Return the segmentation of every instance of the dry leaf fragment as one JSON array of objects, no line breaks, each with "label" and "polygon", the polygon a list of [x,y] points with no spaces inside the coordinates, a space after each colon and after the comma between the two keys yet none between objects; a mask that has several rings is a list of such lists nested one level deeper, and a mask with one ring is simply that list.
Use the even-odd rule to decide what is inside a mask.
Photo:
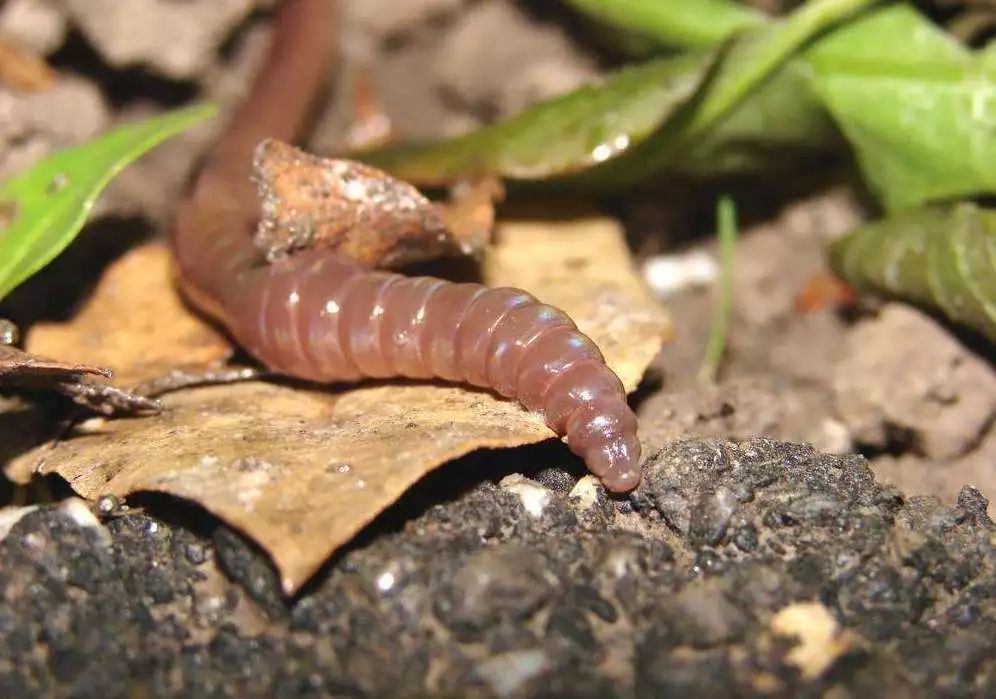
[{"label": "dry leaf fragment", "polygon": [[82,378],[75,381],[60,382],[54,385],[55,389],[66,395],[78,404],[105,415],[138,414],[149,415],[162,411],[162,404],[156,400],[139,393],[120,388],[110,383]]},{"label": "dry leaf fragment", "polygon": [[221,334],[190,313],[172,288],[170,275],[171,263],[170,253],[164,245],[150,244],[132,250],[109,267],[100,284],[83,309],[69,323],[47,323],[34,326],[26,337],[26,347],[30,352],[50,356],[71,356],[82,362],[112,367],[118,384],[128,387],[158,379],[174,370],[186,368],[197,369],[228,358],[233,349]]},{"label": "dry leaf fragment", "polygon": [[72,398],[78,404],[107,415],[118,413],[156,413],[162,408],[158,402],[144,396],[121,389],[105,381],[89,378],[95,376],[107,379],[111,377],[111,370],[100,367],[67,363],[26,353],[10,346],[0,345],[0,383],[29,388],[46,388],[57,391]]},{"label": "dry leaf fragment", "polygon": [[75,380],[84,374],[97,375],[107,378],[111,376],[111,370],[97,366],[64,362],[57,360],[53,360],[31,354],[3,344],[0,348],[0,379],[9,381],[14,380],[49,379],[54,381],[71,379]]},{"label": "dry leaf fragment", "polygon": [[223,365],[219,363],[199,368],[195,370],[177,369],[157,378],[138,384],[135,388],[136,393],[150,397],[157,397],[183,389],[244,381],[252,379],[262,379],[274,376],[272,371],[258,367],[237,365]]},{"label": "dry leaf fragment", "polygon": [[343,140],[344,150],[352,152],[386,146],[393,140],[391,119],[378,103],[369,69],[365,66],[358,66],[354,72],[352,95],[353,99],[353,115]]},{"label": "dry leaf fragment", "polygon": [[810,278],[801,292],[795,296],[793,303],[795,310],[800,313],[810,313],[822,310],[854,305],[858,299],[858,295],[854,288],[833,275],[825,273],[817,273]]},{"label": "dry leaf fragment", "polygon": [[505,196],[504,186],[498,178],[485,177],[474,181],[459,182],[451,188],[449,202],[437,204],[447,228],[465,255],[476,255],[485,249],[490,241],[495,225],[495,203],[503,200]]},{"label": "dry leaf fragment", "polygon": [[[81,496],[94,498],[107,493],[120,497],[139,490],[161,491],[189,498],[254,538],[274,557],[286,593],[295,592],[331,554],[426,473],[444,462],[480,448],[506,447],[542,441],[553,436],[541,418],[491,394],[461,387],[399,381],[348,388],[301,388],[254,382],[183,391],[166,397],[167,410],[154,418],[80,423],[68,440],[20,457],[7,472],[13,478],[33,472],[61,474]],[[522,222],[499,225],[497,246],[489,250],[482,265],[485,284],[521,286],[567,311],[598,344],[628,389],[634,388],[670,330],[667,317],[643,286],[633,267],[618,224],[604,218],[563,223]],[[156,266],[144,294],[172,294],[164,268]],[[165,338],[173,334],[167,317],[156,329]],[[135,362],[116,350],[115,361]]]}]

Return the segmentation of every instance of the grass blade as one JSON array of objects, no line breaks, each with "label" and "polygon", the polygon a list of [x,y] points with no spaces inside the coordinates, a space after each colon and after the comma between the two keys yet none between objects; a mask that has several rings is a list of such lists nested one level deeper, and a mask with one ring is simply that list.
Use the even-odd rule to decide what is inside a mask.
[{"label": "grass blade", "polygon": [[174,111],[139,123],[122,126],[90,142],[55,153],[38,163],[28,171],[0,184],[0,208],[5,214],[0,223],[0,299],[47,264],[69,244],[81,229],[94,202],[108,182],[129,163],[164,140],[213,115],[216,109],[208,104]]},{"label": "grass blade", "polygon": [[737,239],[737,221],[735,205],[730,196],[724,196],[719,201],[717,207],[717,233],[719,246],[720,274],[715,309],[702,365],[699,372],[699,380],[706,383],[712,383],[716,381],[725,351],[733,304],[733,279],[735,263]]}]

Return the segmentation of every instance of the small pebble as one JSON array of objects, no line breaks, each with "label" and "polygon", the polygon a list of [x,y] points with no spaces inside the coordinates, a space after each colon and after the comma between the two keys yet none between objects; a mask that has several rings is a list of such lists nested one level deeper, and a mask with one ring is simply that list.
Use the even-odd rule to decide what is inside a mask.
[{"label": "small pebble", "polygon": [[643,276],[648,285],[657,297],[661,299],[671,298],[686,290],[708,286],[715,282],[719,274],[719,267],[713,255],[704,250],[694,250],[687,253],[660,255],[648,258],[643,265]]}]

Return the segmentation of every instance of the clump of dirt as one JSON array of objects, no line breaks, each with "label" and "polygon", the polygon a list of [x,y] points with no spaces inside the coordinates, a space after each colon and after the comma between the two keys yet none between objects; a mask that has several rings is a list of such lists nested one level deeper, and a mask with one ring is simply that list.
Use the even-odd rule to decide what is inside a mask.
[{"label": "clump of dirt", "polygon": [[996,374],[990,365],[975,355],[947,331],[916,310],[897,304],[887,304],[875,317],[863,320],[854,326],[846,341],[844,359],[838,363],[832,380],[838,410],[858,443],[881,450],[888,448],[890,434],[907,434],[910,450],[932,459],[943,460],[956,459],[977,446],[996,415]]}]

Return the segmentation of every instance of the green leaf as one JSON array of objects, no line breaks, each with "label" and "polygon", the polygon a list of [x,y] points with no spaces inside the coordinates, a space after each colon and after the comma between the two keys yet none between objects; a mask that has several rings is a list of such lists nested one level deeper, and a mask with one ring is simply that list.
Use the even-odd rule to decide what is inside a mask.
[{"label": "green leaf", "polygon": [[739,30],[762,23],[766,16],[744,5],[726,0],[565,0],[568,4],[596,20],[620,29],[653,39],[664,45],[687,48],[706,47],[720,42]]},{"label": "green leaf", "polygon": [[671,168],[693,176],[710,176],[755,173],[796,166],[802,159],[841,145],[840,132],[812,89],[809,70],[799,58],[789,61],[709,130],[682,150],[681,157],[672,161]]},{"label": "green leaf", "polygon": [[692,136],[710,127],[800,48],[817,34],[857,11],[875,3],[871,0],[811,0],[783,20],[774,20],[749,32],[745,32],[732,43],[715,74],[706,87],[686,128],[686,134]]},{"label": "green leaf", "polygon": [[[684,158],[692,160],[695,148],[709,138],[727,116],[733,117],[746,96],[761,88],[772,74],[815,35],[876,0],[813,0],[787,17],[744,31],[728,43],[711,51],[658,60],[617,73],[598,86],[585,88],[536,106],[512,118],[455,139],[372,152],[356,156],[403,179],[425,185],[445,184],[461,178],[490,174],[509,179],[530,180],[571,177],[575,183],[592,183],[601,186],[622,186],[664,169],[680,169]],[[739,126],[755,138],[757,123],[770,124],[770,114],[745,108]],[[825,134],[825,121],[805,123],[804,135]],[[795,112],[801,119],[813,116],[812,103]]]},{"label": "green leaf", "polygon": [[[788,162],[839,143],[838,131],[811,85],[811,70],[801,58],[794,58],[736,107],[700,140],[683,153],[681,161],[673,165],[683,173],[701,176],[740,174],[761,171],[775,164]],[[631,32],[640,37],[652,37],[661,45],[685,47],[705,47],[727,39],[737,32],[767,22],[768,16],[742,4],[728,0],[564,0],[580,11],[619,30]]]},{"label": "green leaf", "polygon": [[388,171],[396,177],[424,185],[446,184],[462,177],[493,174],[512,179],[540,179],[572,173],[587,168],[644,139],[694,94],[710,66],[709,57],[696,55],[661,59],[621,70],[597,85],[588,86],[530,108],[507,120],[488,126],[466,135],[437,143],[404,146],[355,155],[365,161]]},{"label": "green leaf", "polygon": [[883,220],[863,226],[836,242],[831,249],[831,262],[834,269],[844,280],[860,289],[911,302],[940,312],[951,320],[972,328],[996,343],[996,211],[982,209],[971,202],[903,211]]},{"label": "green leaf", "polygon": [[972,52],[907,5],[893,5],[832,34],[809,51],[806,58],[816,71],[816,88],[854,148],[865,177],[885,206],[892,210],[917,206],[923,203],[996,190],[996,52]]},{"label": "green leaf", "polygon": [[200,105],[171,112],[139,123],[122,126],[90,142],[52,154],[27,171],[0,184],[0,299],[47,264],[69,244],[81,229],[94,202],[108,182],[125,166],[162,141],[213,115],[216,110],[212,105]]},{"label": "green leaf", "polygon": [[689,153],[702,143],[751,93],[757,90],[802,47],[816,35],[865,7],[875,4],[875,0],[812,0],[788,16],[743,32],[720,49],[721,55],[716,67],[688,109],[663,127],[639,146],[627,152],[596,174],[600,181],[610,180],[623,185],[645,177],[667,168],[679,169]]}]

